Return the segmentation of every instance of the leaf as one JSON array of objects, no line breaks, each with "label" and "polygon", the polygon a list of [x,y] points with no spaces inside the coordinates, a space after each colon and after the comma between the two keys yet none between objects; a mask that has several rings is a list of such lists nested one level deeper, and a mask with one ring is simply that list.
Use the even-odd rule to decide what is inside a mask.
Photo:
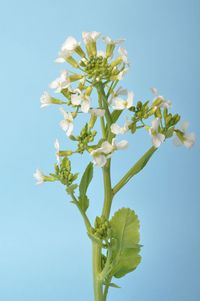
[{"label": "leaf", "polygon": [[81,181],[79,187],[80,197],[85,196],[89,185],[92,179],[93,175],[93,166],[92,162],[90,162],[85,170],[85,171],[81,179]]},{"label": "leaf", "polygon": [[114,283],[111,283],[110,282],[109,287],[118,288],[122,288]]},{"label": "leaf", "polygon": [[111,226],[112,236],[112,244],[111,248],[112,256],[112,263],[113,267],[111,273],[117,278],[123,277],[126,274],[132,271],[137,267],[141,260],[141,256],[139,254],[140,250],[139,239],[139,221],[136,214],[131,209],[127,208],[123,208],[118,210],[112,218],[110,222]]},{"label": "leaf", "polygon": [[89,200],[87,196],[88,195],[82,195],[82,197],[79,197],[79,201],[81,208],[85,213],[87,209],[88,209],[89,205]]}]

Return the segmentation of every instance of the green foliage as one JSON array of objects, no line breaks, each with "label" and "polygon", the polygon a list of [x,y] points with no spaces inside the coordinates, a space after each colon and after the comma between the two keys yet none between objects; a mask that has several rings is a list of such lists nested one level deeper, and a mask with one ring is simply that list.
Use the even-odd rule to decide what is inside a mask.
[{"label": "green foliage", "polygon": [[79,187],[79,201],[81,208],[84,212],[88,209],[89,205],[89,200],[86,194],[87,192],[88,187],[93,177],[93,164],[90,162],[84,172],[83,177],[82,175],[81,181]]},{"label": "green foliage", "polygon": [[112,269],[111,273],[114,277],[119,278],[132,271],[137,267],[141,260],[141,256],[139,254],[140,250],[139,239],[139,221],[136,214],[131,209],[127,208],[123,208],[118,210],[112,218],[110,222],[111,226],[112,236],[111,246],[112,258]]}]

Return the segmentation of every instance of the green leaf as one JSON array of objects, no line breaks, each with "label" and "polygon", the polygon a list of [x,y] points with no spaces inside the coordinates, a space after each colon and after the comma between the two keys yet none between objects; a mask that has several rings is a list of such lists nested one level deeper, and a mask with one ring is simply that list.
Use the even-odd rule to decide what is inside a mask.
[{"label": "green leaf", "polygon": [[89,205],[89,200],[87,196],[88,195],[81,195],[83,196],[79,197],[79,201],[81,208],[85,213],[87,209],[88,209]]},{"label": "green leaf", "polygon": [[139,254],[140,250],[139,239],[139,221],[136,214],[131,209],[127,208],[123,208],[118,210],[112,218],[110,222],[111,226],[112,236],[112,243],[111,247],[112,257],[112,264],[113,266],[111,274],[117,278],[123,277],[126,274],[132,271],[137,267],[141,260],[141,256]]},{"label": "green leaf", "polygon": [[89,185],[92,179],[93,175],[93,164],[90,162],[85,170],[85,171],[81,179],[81,181],[79,187],[80,197],[85,196]]},{"label": "green leaf", "polygon": [[114,283],[110,283],[109,286],[110,287],[117,288],[121,288],[121,287]]}]

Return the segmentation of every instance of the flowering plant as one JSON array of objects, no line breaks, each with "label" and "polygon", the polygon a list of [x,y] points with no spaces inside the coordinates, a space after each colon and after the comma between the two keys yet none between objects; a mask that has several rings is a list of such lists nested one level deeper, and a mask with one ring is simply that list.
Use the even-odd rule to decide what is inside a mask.
[{"label": "flowering plant", "polygon": [[[68,137],[75,145],[74,149],[61,150],[58,140],[55,141],[56,156],[57,162],[52,173],[44,175],[38,168],[34,175],[38,183],[59,181],[64,185],[67,193],[70,197],[72,202],[80,212],[85,224],[88,236],[91,240],[93,248],[93,260],[94,301],[105,301],[110,287],[119,287],[112,281],[113,277],[119,278],[136,269],[141,260],[140,252],[141,246],[139,242],[139,220],[134,211],[128,208],[121,208],[110,219],[110,212],[113,199],[120,190],[138,173],[142,170],[162,143],[173,136],[175,145],[184,145],[189,149],[195,141],[195,133],[185,133],[188,126],[186,121],[180,128],[176,127],[180,119],[179,115],[170,113],[171,102],[159,94],[157,89],[152,88],[153,101],[134,102],[134,93],[123,88],[119,84],[128,71],[129,65],[127,50],[119,46],[124,40],[113,40],[109,37],[102,37],[106,46],[104,51],[97,51],[97,41],[102,35],[98,32],[83,32],[82,36],[86,51],[74,37],[68,37],[62,46],[57,58],[56,63],[68,63],[71,67],[75,68],[75,72],[71,70],[65,70],[50,84],[50,88],[61,94],[62,98],[54,97],[45,91],[41,97],[41,108],[54,104],[59,105],[63,118],[60,122],[60,126]],[[152,145],[118,182],[113,187],[111,177],[111,161],[116,151],[124,151],[128,146],[128,141],[117,138],[129,132],[134,135],[139,129],[144,129],[151,137]],[[94,167],[102,169],[104,188],[104,202],[101,214],[96,217],[94,226],[86,213],[90,203],[87,192],[92,180]],[[79,174],[72,171],[70,156],[77,154],[82,155],[89,152],[91,159],[79,180]],[[84,113],[87,119],[79,133],[74,125],[74,121]],[[128,115],[121,126],[119,120],[125,111]],[[100,134],[95,130],[100,123]]]}]

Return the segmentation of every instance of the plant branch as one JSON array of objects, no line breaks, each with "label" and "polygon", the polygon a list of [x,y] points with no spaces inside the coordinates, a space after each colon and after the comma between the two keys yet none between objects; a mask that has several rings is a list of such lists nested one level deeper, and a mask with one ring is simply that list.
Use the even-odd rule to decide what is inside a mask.
[{"label": "plant branch", "polygon": [[153,153],[158,149],[153,146],[133,165],[133,167],[129,169],[129,170],[115,186],[114,185],[113,191],[113,195],[115,195],[119,190],[123,188],[126,183],[134,176],[143,169],[153,154]]},{"label": "plant branch", "polygon": [[89,233],[91,232],[92,228],[91,224],[88,217],[84,211],[82,209],[79,203],[79,202],[73,193],[71,193],[70,196],[71,196],[73,201],[71,202],[76,205],[83,218],[88,234]]}]

